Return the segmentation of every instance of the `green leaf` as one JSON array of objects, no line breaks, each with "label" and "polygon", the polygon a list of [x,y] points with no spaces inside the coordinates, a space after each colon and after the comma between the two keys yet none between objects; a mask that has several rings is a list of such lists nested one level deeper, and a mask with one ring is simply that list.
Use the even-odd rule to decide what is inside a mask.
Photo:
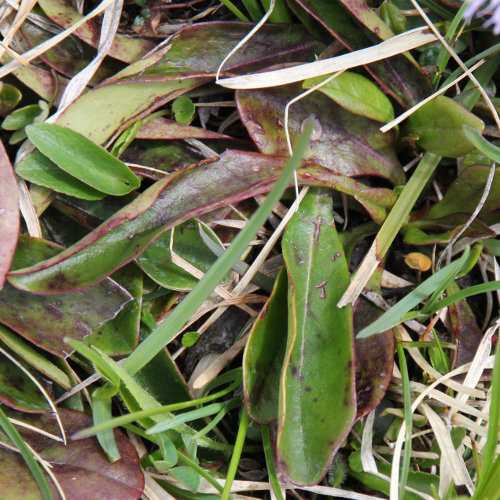
[{"label": "green leaf", "polygon": [[283,237],[283,253],[289,277],[288,312],[288,340],[281,381],[277,446],[278,458],[282,471],[290,481],[296,484],[317,484],[326,473],[333,455],[345,439],[356,417],[356,405],[354,373],[353,331],[351,307],[337,308],[336,304],[349,284],[349,274],[343,250],[335,226],[331,196],[328,191],[310,190],[303,200],[298,211],[292,218]]},{"label": "green leaf", "polygon": [[405,130],[407,134],[411,134],[417,137],[416,143],[427,151],[442,156],[456,158],[463,156],[468,153],[474,148],[474,144],[469,140],[464,130],[465,125],[482,132],[485,124],[478,118],[455,101],[445,96],[438,96],[421,107],[410,116]]},{"label": "green leaf", "polygon": [[0,116],[4,116],[12,110],[20,101],[22,96],[21,92],[14,86],[6,83],[0,82]]},{"label": "green leaf", "polygon": [[21,177],[26,180],[51,189],[54,191],[78,198],[89,200],[99,200],[105,197],[106,194],[95,189],[62,170],[53,162],[39,151],[35,151],[24,158],[16,167],[16,173]]},{"label": "green leaf", "polygon": [[[146,273],[151,278],[165,288],[180,291],[189,291],[200,281],[188,272],[172,262],[170,247],[172,230],[168,230],[155,239],[137,259],[137,263]],[[173,242],[173,249],[175,253],[197,269],[205,273],[218,258],[207,248],[201,236],[197,220],[190,220],[176,227],[174,231]],[[213,231],[203,224],[201,226],[206,235],[222,249],[222,245]],[[228,274],[224,279],[223,283],[228,283],[231,278]]]},{"label": "green leaf", "polygon": [[231,268],[235,260],[239,258],[253,237],[264,222],[272,208],[282,195],[286,188],[293,173],[298,166],[307,147],[312,129],[312,124],[309,120],[305,122],[304,131],[295,149],[294,154],[287,163],[280,177],[276,182],[273,190],[268,196],[265,201],[254,214],[244,229],[236,237],[223,256],[217,260],[203,278],[183,301],[173,310],[165,321],[143,342],[137,348],[124,362],[123,367],[130,373],[135,373],[147,364],[175,335],[189,319]]},{"label": "green leaf", "polygon": [[195,331],[190,331],[192,332],[186,332],[183,336],[181,341],[183,346],[186,347],[191,347],[196,344],[199,339],[201,335],[201,334]]},{"label": "green leaf", "polygon": [[185,466],[179,466],[170,470],[169,473],[171,475],[191,490],[193,491],[197,491],[200,481],[200,477],[198,473],[189,467]]},{"label": "green leaf", "polygon": [[[391,103],[387,96],[383,93],[377,85],[367,78],[356,73],[346,71],[321,87],[318,90],[332,99],[343,108],[352,113],[366,117],[380,122],[387,123],[394,119],[394,111]],[[309,79],[303,81],[303,88],[308,89],[324,81],[329,77],[323,76]]]},{"label": "green leaf", "polygon": [[[44,120],[48,114],[48,110],[47,105],[44,101],[40,101],[40,103],[26,106],[16,110],[6,117],[0,126],[5,130],[19,130],[30,124],[38,118],[42,117]],[[40,105],[43,103],[44,106]]]},{"label": "green leaf", "polygon": [[105,150],[80,134],[69,129],[53,124],[43,123],[27,126],[26,131],[29,138],[41,152],[66,172],[94,188],[105,193],[118,196],[126,194],[140,187],[140,180],[125,164],[110,154]]},{"label": "green leaf", "polygon": [[172,104],[172,110],[174,114],[176,122],[181,123],[188,123],[193,117],[195,113],[195,107],[191,99],[185,95],[174,100]]},{"label": "green leaf", "polygon": [[286,308],[287,294],[287,276],[285,268],[282,268],[269,299],[261,311],[250,333],[244,354],[243,367],[245,401],[248,414],[254,420],[261,422],[270,422],[278,419],[279,389],[281,372],[286,348],[287,324],[283,319],[283,312]]}]

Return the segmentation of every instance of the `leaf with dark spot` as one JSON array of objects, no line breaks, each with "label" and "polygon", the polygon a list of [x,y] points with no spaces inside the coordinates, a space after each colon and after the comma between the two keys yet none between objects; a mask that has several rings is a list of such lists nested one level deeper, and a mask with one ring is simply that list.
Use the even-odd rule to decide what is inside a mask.
[{"label": "leaf with dark spot", "polygon": [[[78,242],[57,255],[36,265],[9,273],[9,280],[18,288],[36,293],[57,294],[83,289],[103,279],[141,253],[149,243],[166,230],[187,220],[247,198],[269,191],[285,165],[287,158],[240,151],[228,150],[216,161],[206,160],[160,180]],[[311,185],[331,187],[351,193],[367,187],[362,183],[334,173],[322,166],[306,164],[296,172],[300,182]]]},{"label": "leaf with dark spot", "polygon": [[[19,290],[6,283],[0,295],[0,322],[42,348],[59,356],[68,355],[68,345],[63,341],[64,337],[70,337],[77,340],[81,340],[92,333],[92,330],[115,316],[131,298],[130,294],[113,280],[107,278],[102,282],[86,290],[57,296],[49,296],[37,295]],[[35,238],[20,237],[13,263],[13,268],[33,263],[61,251],[56,245]],[[65,279],[64,275],[60,274],[54,277],[54,284],[64,283]]]},{"label": "leaf with dark spot", "polygon": [[[354,357],[351,307],[339,308],[335,306],[349,284],[349,276],[345,257],[332,260],[331,256],[343,251],[334,223],[332,201],[329,192],[322,190],[310,190],[303,199],[299,208],[290,221],[283,238],[283,251],[290,285],[288,296],[288,338],[280,388],[277,454],[281,470],[290,481],[297,484],[314,484],[320,481],[327,471],[333,455],[344,441],[355,419],[356,413],[356,400],[354,374]],[[296,258],[298,254],[303,264],[298,265]],[[318,283],[322,283],[321,289],[314,288]]]}]

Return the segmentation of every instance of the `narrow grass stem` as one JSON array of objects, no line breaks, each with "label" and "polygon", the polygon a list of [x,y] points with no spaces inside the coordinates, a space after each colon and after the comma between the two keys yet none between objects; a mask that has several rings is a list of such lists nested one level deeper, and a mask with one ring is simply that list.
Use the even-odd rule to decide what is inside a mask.
[{"label": "narrow grass stem", "polygon": [[244,406],[242,407],[240,424],[237,435],[233,453],[229,466],[223,491],[221,495],[221,500],[229,500],[231,487],[236,474],[244,443],[248,426],[249,420],[248,414],[247,414]]}]

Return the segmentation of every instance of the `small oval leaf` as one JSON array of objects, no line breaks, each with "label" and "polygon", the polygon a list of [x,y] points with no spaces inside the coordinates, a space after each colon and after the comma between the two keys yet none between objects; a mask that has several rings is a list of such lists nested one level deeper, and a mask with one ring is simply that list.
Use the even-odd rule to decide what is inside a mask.
[{"label": "small oval leaf", "polygon": [[[356,73],[346,71],[321,87],[318,90],[332,99],[343,108],[355,114],[363,116],[384,123],[394,120],[394,112],[393,107],[389,99],[380,89],[377,85],[367,78]],[[325,80],[329,77],[322,76],[320,77],[308,79],[303,82],[303,88],[309,89]]]},{"label": "small oval leaf", "polygon": [[119,196],[126,194],[140,187],[140,180],[126,165],[105,150],[77,132],[57,125],[44,123],[27,126],[26,131],[29,138],[41,152],[66,172],[92,187],[107,194]]}]

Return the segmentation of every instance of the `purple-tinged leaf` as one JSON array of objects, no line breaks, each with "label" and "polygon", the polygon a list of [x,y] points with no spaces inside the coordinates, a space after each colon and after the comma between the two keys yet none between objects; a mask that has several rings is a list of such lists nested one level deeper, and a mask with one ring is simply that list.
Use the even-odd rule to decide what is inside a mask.
[{"label": "purple-tinged leaf", "polygon": [[[347,112],[322,93],[317,92],[302,99],[291,106],[289,116],[289,131],[292,144],[298,140],[303,122],[311,115],[316,119],[307,157],[308,161],[316,163],[336,173],[351,177],[371,175],[385,178],[395,184],[404,184],[404,174],[393,149],[394,135],[382,134],[379,130],[377,123],[367,118]],[[301,85],[294,84],[268,89],[237,91],[236,100],[241,119],[261,153],[283,156],[288,156],[285,136],[283,111],[287,103],[301,92]]]},{"label": "purple-tinged leaf", "polygon": [[175,120],[169,120],[162,117],[158,117],[142,125],[135,137],[137,139],[183,139],[187,138],[206,139],[228,139],[228,136],[205,129],[184,124],[177,123]]},{"label": "purple-tinged leaf", "polygon": [[307,485],[318,483],[326,473],[334,454],[344,441],[356,418],[356,401],[354,371],[354,353],[352,323],[352,312],[350,307],[338,308],[336,304],[349,284],[349,275],[344,253],[335,226],[331,196],[326,190],[310,190],[303,199],[299,208],[290,221],[283,237],[283,252],[289,280],[288,307],[288,338],[280,388],[277,451],[279,465],[285,476],[295,484]]},{"label": "purple-tinged leaf", "polygon": [[[6,283],[0,295],[0,322],[14,330],[27,339],[42,348],[59,356],[68,355],[68,345],[63,341],[64,337],[70,337],[76,340],[81,340],[102,324],[115,316],[131,298],[128,292],[112,280],[108,278],[95,286],[79,292],[69,293],[58,297],[36,295],[19,290]],[[55,254],[61,250],[53,244],[32,238],[20,237],[12,268],[29,265]],[[64,281],[64,276],[60,275],[56,279]]]},{"label": "purple-tinged leaf", "polygon": [[[450,305],[448,309],[449,313],[450,329],[456,345],[453,357],[452,367],[456,368],[473,360],[483,335],[481,330],[478,325],[475,317],[465,298]],[[460,288],[453,280],[447,288],[447,293],[450,295],[460,291]]]},{"label": "purple-tinged leaf", "polygon": [[[168,45],[161,51],[134,64],[117,74],[115,78],[137,74],[147,79],[164,79],[192,77],[214,77],[221,62],[236,45],[253,28],[253,24],[238,22],[209,22],[195,24],[179,31]],[[224,66],[221,76],[231,76],[236,71],[253,71],[274,64],[293,61],[311,61],[323,46],[313,39],[303,27],[294,25],[281,25],[265,24],[252,38],[252,43],[246,44],[231,57]]]},{"label": "purple-tinged leaf", "polygon": [[13,168],[3,144],[0,139],[0,243],[0,291],[4,284],[6,274],[9,270],[16,246],[19,232],[18,190]]},{"label": "purple-tinged leaf", "polygon": [[[222,59],[250,29],[250,25],[242,23],[207,23],[192,26],[181,31],[162,51],[131,65],[104,83],[81,96],[62,114],[57,123],[79,132],[98,144],[104,144],[115,132],[123,130],[137,119],[145,116],[155,109],[213,78]],[[288,60],[302,56],[311,59],[319,48],[319,44],[311,39],[305,30],[290,27],[284,30],[282,26],[264,26],[246,47],[237,53],[228,64],[228,68],[257,69],[273,61]]]},{"label": "purple-tinged leaf", "polygon": [[[140,58],[154,48],[154,44],[146,40],[139,38],[131,38],[116,33],[108,55],[124,62],[129,63],[133,62]],[[61,0],[41,0],[37,3],[44,11],[47,16],[58,25],[65,29],[71,27],[80,20],[83,16],[74,9],[69,1]],[[95,48],[98,47],[101,27],[92,20],[89,20],[73,33],[82,40]]]},{"label": "purple-tinged leaf", "polygon": [[[386,392],[392,376],[394,357],[394,334],[390,331],[386,331],[367,338],[355,338],[356,378],[357,408],[357,420],[368,413],[379,404]],[[355,334],[377,319],[383,312],[361,296],[355,304],[353,311]]]},{"label": "purple-tinged leaf", "polygon": [[[61,41],[51,49],[40,54],[39,58],[49,67],[68,78],[71,78],[88,65],[92,60],[95,55],[95,51],[89,48],[74,37],[68,37]],[[20,31],[31,47],[36,47],[53,36],[53,34],[34,23],[28,21],[23,23]],[[111,69],[106,69],[105,65],[101,64],[91,81],[90,86],[94,85],[105,78],[111,75]]]},{"label": "purple-tinged leaf", "polygon": [[118,83],[104,84],[87,92],[81,96],[68,107],[57,121],[57,124],[71,129],[85,136],[97,144],[103,144],[116,132],[126,129],[132,122],[180,95],[204,83],[209,80],[197,78],[172,81],[146,81],[138,79],[134,81],[122,81]]},{"label": "purple-tinged leaf", "polygon": [[[240,151],[228,150],[218,160],[201,162],[157,182],[118,212],[81,240],[54,257],[28,268],[10,272],[9,279],[18,288],[36,293],[57,294],[83,289],[103,279],[141,253],[149,243],[166,230],[187,220],[250,197],[269,191],[284,167],[287,158]],[[331,187],[352,194],[367,187],[359,182],[334,173],[320,166],[307,164],[298,169],[299,182],[310,185]]]},{"label": "purple-tinged leaf", "polygon": [[44,99],[45,101],[50,102],[54,101],[57,105],[67,85],[68,81],[65,77],[57,77],[50,72],[33,65],[28,66],[21,66],[12,72],[15,77],[27,87]]},{"label": "purple-tinged leaf", "polygon": [[339,0],[351,14],[366,27],[383,40],[385,40],[395,35],[394,34],[384,21],[376,14],[375,10],[368,6],[368,3],[364,0]]},{"label": "purple-tinged leaf", "polygon": [[[29,445],[45,460],[52,466],[52,470],[68,499],[72,499],[129,500],[138,500],[141,496],[144,486],[144,480],[136,450],[122,432],[114,431],[121,459],[112,463],[107,458],[94,437],[75,441],[68,441],[67,445],[30,430],[19,427],[19,432]],[[0,461],[2,473],[2,498],[25,498],[36,499],[41,498],[39,490],[30,472],[20,454],[3,448],[0,452]],[[63,409],[58,409],[66,434],[70,436],[92,425],[92,418],[82,412]],[[18,419],[55,435],[60,435],[60,430],[53,414],[31,415],[10,414]],[[46,478],[53,492],[54,498],[59,498],[57,491],[49,477]]]},{"label": "purple-tinged leaf", "polygon": [[[404,55],[399,55],[366,65],[365,68],[384,89],[404,108],[408,108],[416,104],[432,93],[432,86],[430,81],[420,68],[407,59]],[[303,8],[349,50],[356,51],[378,43],[360,29],[359,25],[355,21],[338,2],[326,2],[322,0],[296,0]]]},{"label": "purple-tinged leaf", "polygon": [[285,310],[287,306],[287,285],[288,281],[285,268],[283,268],[277,279],[273,290],[267,302],[259,314],[251,331],[245,350],[243,364],[243,371],[244,393],[247,412],[252,419],[258,422],[267,423],[277,420],[278,414],[280,379],[286,349],[287,327],[287,322],[283,320]]}]

